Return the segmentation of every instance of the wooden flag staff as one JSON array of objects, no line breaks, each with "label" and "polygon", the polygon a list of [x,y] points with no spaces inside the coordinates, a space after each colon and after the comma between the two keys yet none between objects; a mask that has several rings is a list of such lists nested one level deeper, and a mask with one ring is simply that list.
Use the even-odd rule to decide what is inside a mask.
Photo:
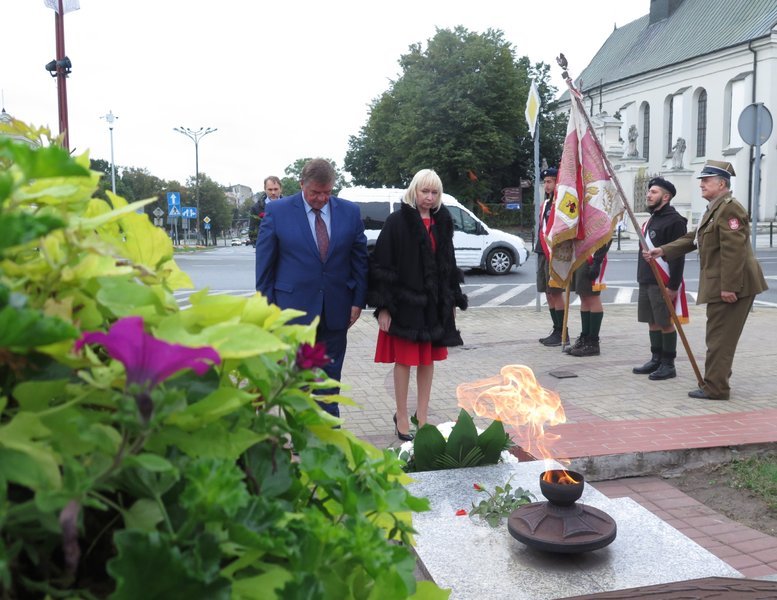
[{"label": "wooden flag staff", "polygon": [[[640,241],[640,245],[643,251],[648,251],[647,243],[637,220],[627,200],[623,189],[598,137],[595,133],[593,126],[580,98],[580,93],[576,88],[567,70],[568,62],[564,55],[560,54],[556,61],[563,70],[562,76],[570,89],[570,97],[572,102],[578,103],[579,112],[584,116],[589,131],[603,160],[605,166],[619,194],[624,208],[629,216]],[[672,301],[654,260],[649,260],[648,263],[658,284],[665,302],[686,352],[697,379],[698,386],[703,389],[704,381],[680,322],[678,318]],[[567,290],[567,298],[564,322],[562,329],[562,341],[565,339],[569,301],[569,284]]]}]

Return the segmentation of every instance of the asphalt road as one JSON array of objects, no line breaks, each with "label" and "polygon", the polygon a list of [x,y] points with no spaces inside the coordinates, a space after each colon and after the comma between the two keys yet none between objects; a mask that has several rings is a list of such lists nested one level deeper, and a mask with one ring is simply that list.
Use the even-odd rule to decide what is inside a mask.
[{"label": "asphalt road", "polygon": [[[190,276],[197,290],[208,287],[211,291],[236,295],[251,295],[254,289],[254,248],[249,246],[221,246],[209,250],[176,255],[176,261]],[[533,254],[524,265],[503,276],[493,276],[481,271],[472,270],[465,273],[464,291],[468,294],[471,306],[535,306],[537,299],[535,280],[536,260]],[[636,263],[636,250],[628,251],[610,251],[606,276],[608,286],[602,297],[604,304],[629,304],[637,302]],[[770,289],[756,298],[756,305],[777,306],[777,249],[759,248],[758,255]],[[698,277],[699,267],[697,255],[693,253],[687,256],[685,275],[686,285],[691,301],[695,301],[695,295],[698,290]],[[175,293],[182,307],[187,305],[186,299],[195,290],[181,290]],[[573,296],[572,305],[580,302]]]}]

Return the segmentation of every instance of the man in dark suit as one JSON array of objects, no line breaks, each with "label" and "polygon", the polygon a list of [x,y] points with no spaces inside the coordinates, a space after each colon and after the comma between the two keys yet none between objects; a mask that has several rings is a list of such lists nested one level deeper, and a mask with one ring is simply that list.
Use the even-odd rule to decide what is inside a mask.
[{"label": "man in dark suit", "polygon": [[[358,207],[349,201],[331,195],[336,176],[335,170],[327,160],[313,159],[304,165],[300,178],[301,192],[267,204],[256,245],[256,289],[279,307],[301,310],[307,314],[291,322],[306,324],[320,317],[315,341],[325,343],[331,362],[324,369],[328,376],[339,381],[346,349],[348,328],[358,320],[366,299],[368,261],[366,238]],[[321,403],[322,408],[335,416],[339,416],[339,406],[335,403]]]}]

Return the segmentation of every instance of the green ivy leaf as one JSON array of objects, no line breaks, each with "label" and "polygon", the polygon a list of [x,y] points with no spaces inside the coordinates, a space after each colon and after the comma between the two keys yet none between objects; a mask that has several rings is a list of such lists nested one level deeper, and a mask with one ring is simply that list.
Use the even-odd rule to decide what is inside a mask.
[{"label": "green ivy leaf", "polygon": [[19,309],[9,306],[0,309],[0,346],[19,352],[69,339],[75,339],[78,335],[78,330],[72,325],[56,317],[47,316],[37,310],[29,309]]},{"label": "green ivy leaf", "polygon": [[22,410],[32,412],[39,412],[47,409],[54,400],[66,396],[65,387],[68,379],[57,379],[59,380],[41,381],[29,381],[23,382],[16,386],[13,391],[13,395]]},{"label": "green ivy leaf", "polygon": [[0,140],[0,147],[10,150],[14,161],[24,174],[26,179],[32,180],[53,177],[81,176],[90,177],[90,172],[75,161],[65,149],[57,145],[35,148],[8,140]]},{"label": "green ivy leaf", "polygon": [[166,422],[188,431],[193,431],[236,411],[253,401],[256,395],[234,388],[224,387],[218,389],[202,399],[190,405],[182,411],[171,414]]},{"label": "green ivy leaf", "polygon": [[59,218],[52,215],[33,215],[25,213],[4,214],[0,222],[0,251],[9,248],[27,243],[39,238],[57,229],[64,227],[65,223]]},{"label": "green ivy leaf", "polygon": [[136,282],[117,278],[103,277],[98,280],[100,287],[95,299],[107,307],[118,317],[133,315],[150,316],[156,315],[161,308],[159,297],[149,287]]},{"label": "green ivy leaf", "polygon": [[245,454],[243,459],[258,486],[258,493],[266,497],[271,498],[284,494],[291,486],[293,482],[292,478],[291,459],[289,451],[271,443],[254,444]]},{"label": "green ivy leaf", "polygon": [[235,581],[232,587],[232,600],[272,600],[281,598],[278,593],[293,578],[289,570],[277,565],[268,565],[265,573],[252,577],[243,578]]},{"label": "green ivy leaf", "polygon": [[230,584],[228,580],[219,576],[212,578],[195,567],[195,556],[190,552],[186,554],[157,532],[145,532],[134,530],[122,530],[113,535],[118,555],[107,563],[107,570],[116,581],[116,589],[111,596],[112,600],[134,600],[141,598],[148,600],[167,600],[171,598],[181,598],[209,600],[230,600]]},{"label": "green ivy leaf", "polygon": [[157,524],[163,521],[163,514],[157,501],[143,498],[136,501],[131,508],[123,513],[124,522],[127,529],[135,529],[150,532],[155,531]]},{"label": "green ivy leaf", "polygon": [[235,464],[224,460],[208,459],[196,459],[189,464],[184,472],[185,487],[179,499],[181,506],[189,511],[190,518],[198,522],[207,521],[211,519],[221,519],[234,517],[238,510],[249,503],[250,497],[246,489],[242,473]]},{"label": "green ivy leaf", "polygon": [[167,427],[152,435],[147,444],[147,448],[163,453],[167,447],[175,447],[190,457],[205,457],[235,460],[252,445],[262,441],[268,437],[268,433],[258,433],[246,428],[233,429],[222,420],[211,423],[204,427],[196,429],[191,432],[174,427]]}]

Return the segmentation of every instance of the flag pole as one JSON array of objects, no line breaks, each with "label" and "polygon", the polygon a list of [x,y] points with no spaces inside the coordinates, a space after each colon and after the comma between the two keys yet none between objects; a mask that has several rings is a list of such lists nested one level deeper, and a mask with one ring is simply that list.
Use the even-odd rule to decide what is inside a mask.
[{"label": "flag pole", "polygon": [[[640,245],[643,251],[648,251],[647,242],[636,218],[628,202],[624,191],[596,133],[580,98],[580,93],[575,86],[567,70],[568,62],[564,55],[560,54],[556,61],[563,70],[562,75],[570,90],[571,101],[578,103],[579,111],[585,119],[587,127],[603,160],[605,166],[620,196],[624,208],[629,216],[640,241]],[[651,269],[667,306],[673,322],[677,330],[697,379],[698,386],[703,389],[704,381],[680,322],[677,316],[674,305],[669,296],[668,291],[660,275],[654,260],[646,261]]]},{"label": "flag pole", "polygon": [[570,303],[571,277],[567,281],[565,291],[565,308],[562,326],[561,336],[562,342],[561,351],[564,352],[569,341],[567,332],[568,330],[568,320]]}]

